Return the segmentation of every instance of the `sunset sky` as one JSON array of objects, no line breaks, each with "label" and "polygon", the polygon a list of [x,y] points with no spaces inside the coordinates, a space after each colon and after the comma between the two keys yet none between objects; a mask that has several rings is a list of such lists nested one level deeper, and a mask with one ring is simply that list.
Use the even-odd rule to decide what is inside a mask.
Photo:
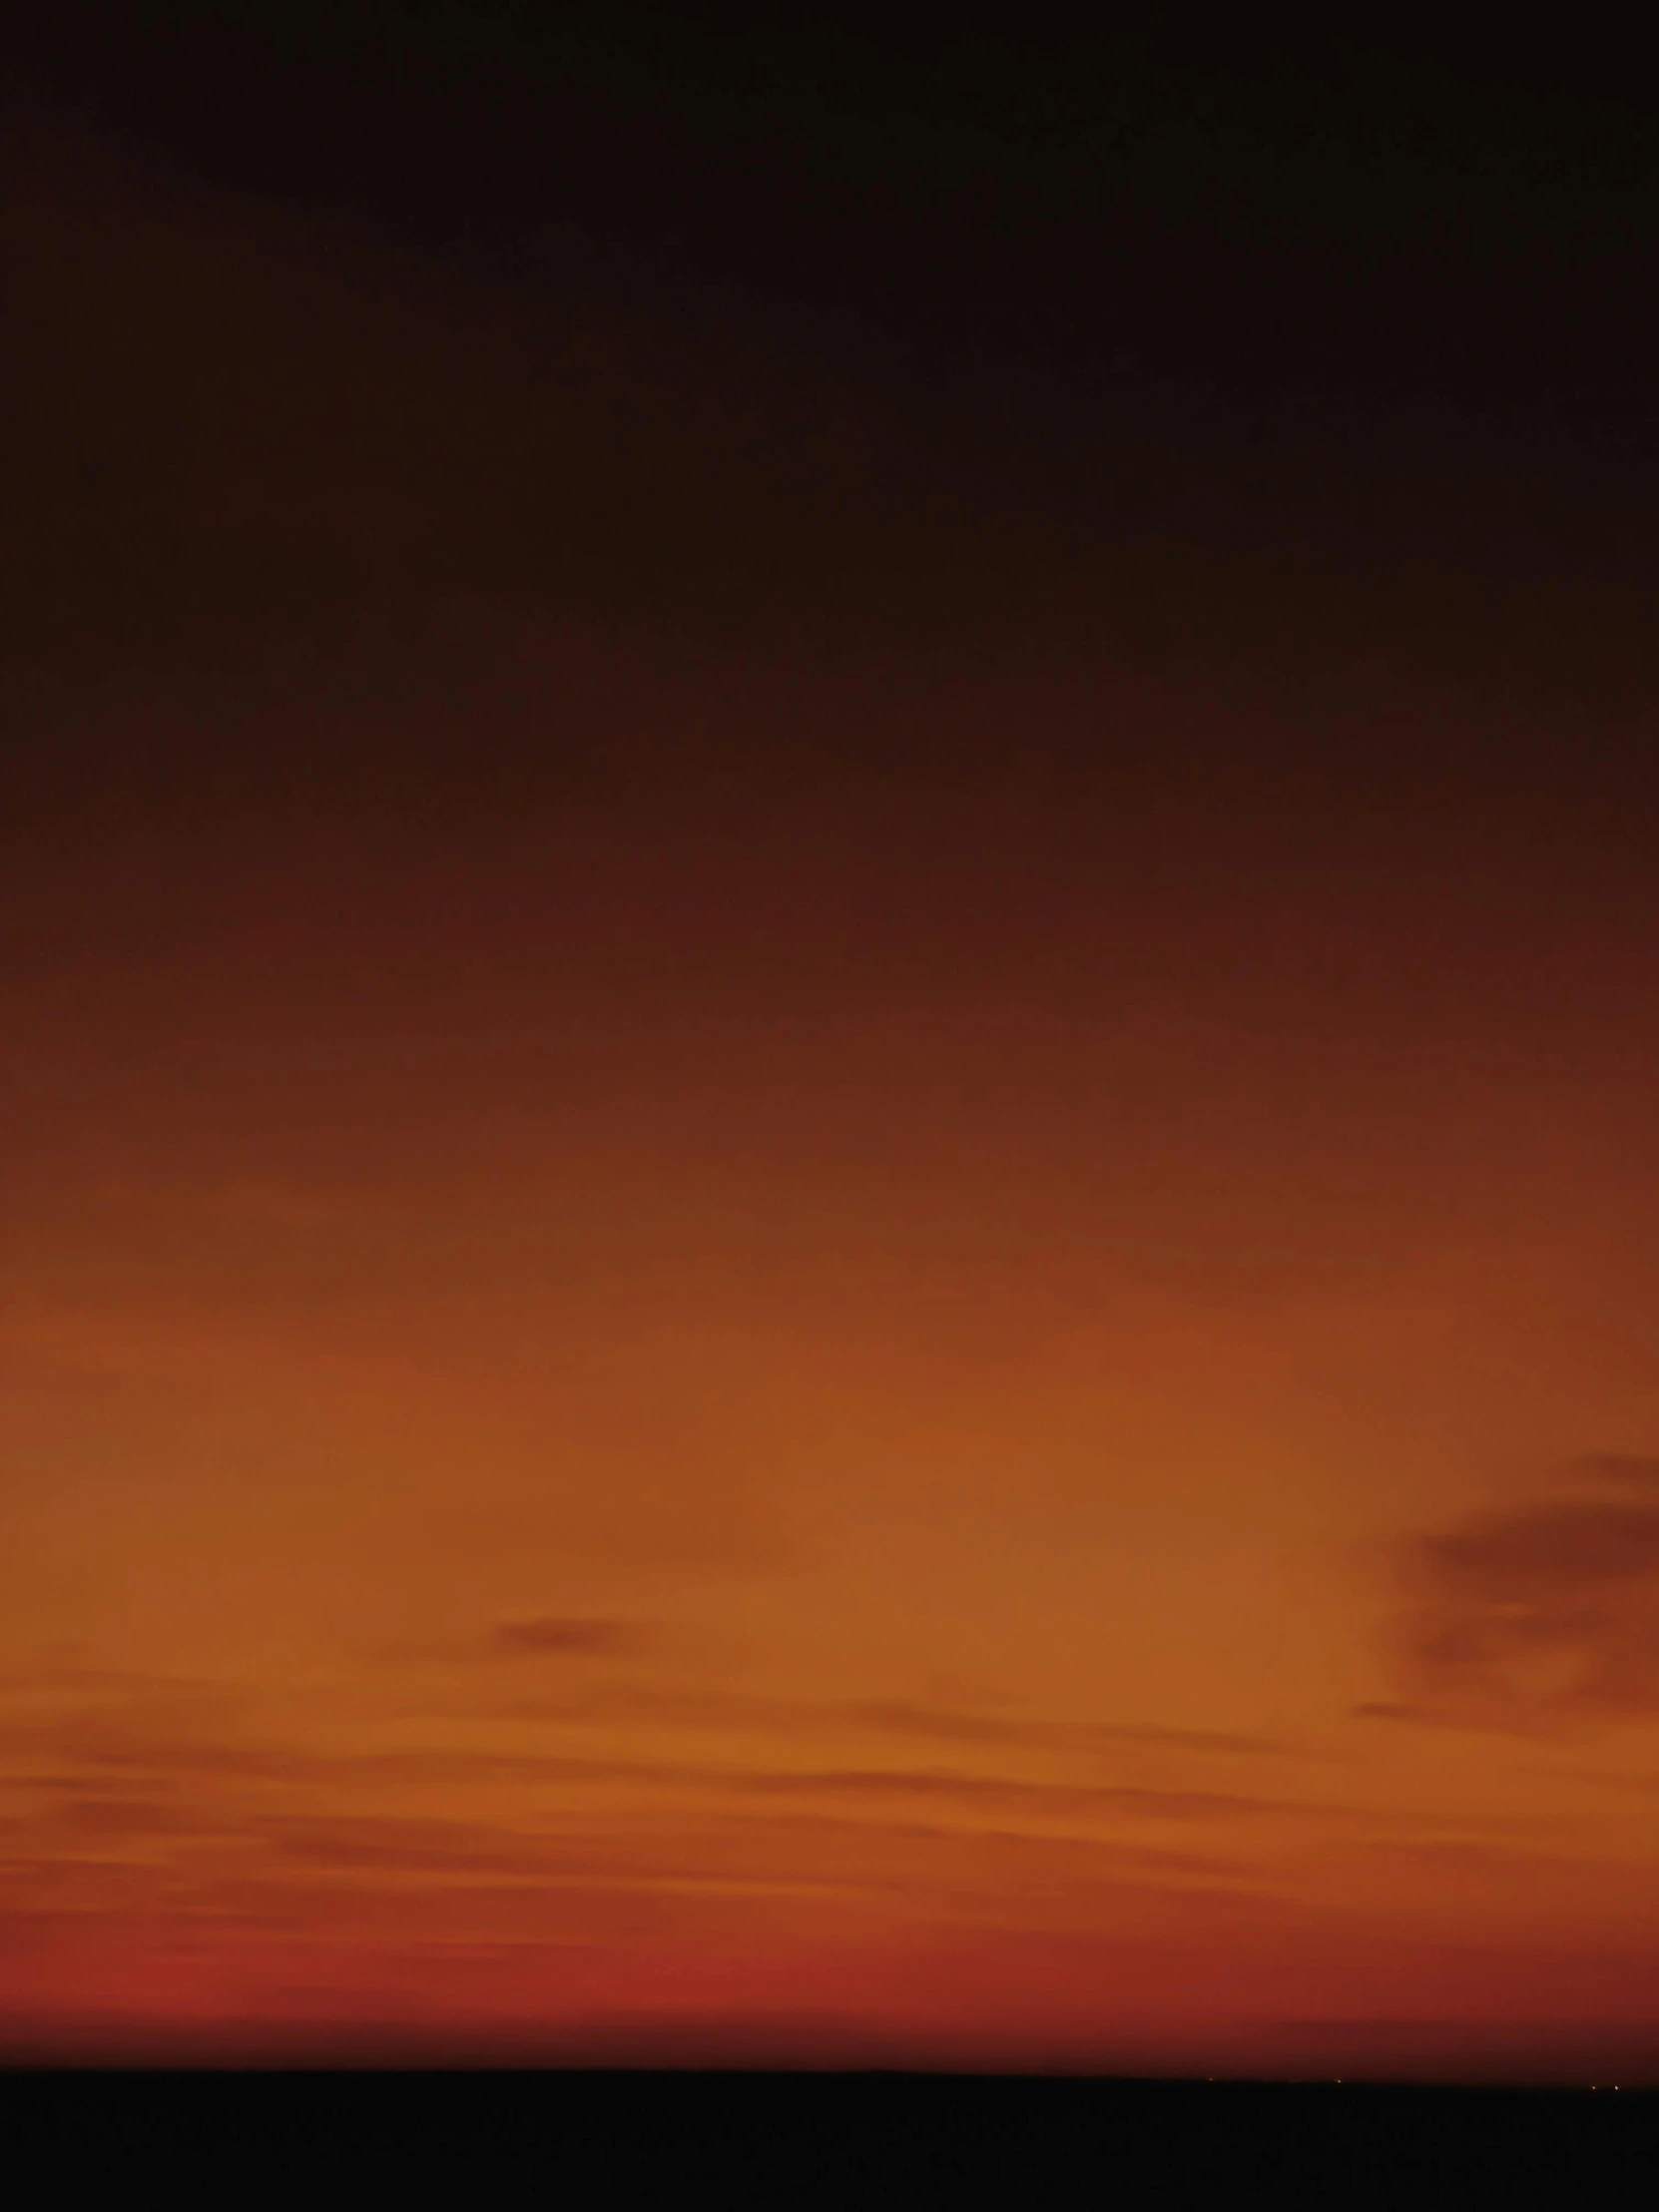
[{"label": "sunset sky", "polygon": [[1659,981],[1651,331],[1634,293],[1655,181],[1617,87],[1418,75],[1334,46],[1282,78],[1097,45],[1030,72],[796,45],[703,53],[600,31],[523,44],[512,11],[282,10],[158,4],[28,10],[7,58],[4,603],[0,642],[0,2046],[49,2055],[475,2055],[1659,2078]]}]

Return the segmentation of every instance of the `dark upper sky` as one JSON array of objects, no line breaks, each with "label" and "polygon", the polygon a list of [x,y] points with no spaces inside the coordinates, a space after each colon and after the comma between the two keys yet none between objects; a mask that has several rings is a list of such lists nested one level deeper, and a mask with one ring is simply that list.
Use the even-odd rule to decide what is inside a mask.
[{"label": "dark upper sky", "polygon": [[132,7],[80,3],[25,11],[17,38],[26,70],[108,124],[165,147],[219,185],[364,217],[419,245],[487,259],[532,289],[575,242],[634,262],[636,276],[721,287],[772,313],[797,305],[927,359],[1172,379],[1242,404],[1437,401],[1479,412],[1528,407],[1588,430],[1641,406],[1641,271],[1657,201],[1640,81],[1605,44],[1579,55],[1510,26],[1502,42],[1320,32],[1270,42],[1259,31],[1021,17],[976,27],[892,11],[772,11],[743,23],[672,8],[297,0],[144,0]]},{"label": "dark upper sky", "polygon": [[[1556,38],[1469,42],[1135,27],[1022,14],[988,30],[891,14],[778,11],[741,26],[666,7],[151,1],[26,7],[11,36],[24,103],[193,180],[210,199],[278,212],[323,255],[399,250],[549,330],[598,324],[661,361],[688,355],[730,394],[796,392],[807,420],[769,424],[772,451],[743,457],[771,513],[740,515],[714,492],[651,500],[644,530],[577,563],[599,596],[640,595],[761,625],[829,611],[879,622],[857,580],[902,513],[910,619],[1078,623],[1076,579],[1087,576],[1085,628],[1114,627],[1141,651],[1271,653],[1325,625],[1357,647],[1489,661],[1493,632],[1522,630],[1541,679],[1617,685],[1632,648],[1612,608],[1648,577],[1655,331],[1645,274],[1659,189],[1637,74],[1608,49],[1564,54]],[[549,529],[521,511],[472,567],[549,571],[562,557]],[[865,484],[847,484],[818,414],[855,419]],[[1205,563],[1211,606],[1176,619]],[[139,370],[160,339],[136,333]]]},{"label": "dark upper sky", "polygon": [[[7,348],[4,664],[27,687],[131,669],[203,671],[430,637],[467,609],[580,621],[700,646],[951,655],[1031,648],[1188,678],[1268,684],[1286,748],[1314,685],[1426,683],[1469,703],[1454,735],[1358,746],[1384,782],[1416,745],[1470,788],[1626,827],[1645,788],[1638,724],[1652,698],[1655,325],[1645,274],[1659,184],[1634,70],[1511,27],[1494,43],[1087,25],[1024,13],[993,30],[827,10],[717,26],[672,8],[72,2],[21,9],[8,34],[7,256],[20,342]],[[405,739],[390,782],[460,790],[494,759],[518,792],[527,762],[496,721],[462,761]],[[279,779],[301,807],[357,747],[356,782],[388,793],[388,763],[338,728]],[[22,791],[88,784],[62,734],[25,747]]]}]

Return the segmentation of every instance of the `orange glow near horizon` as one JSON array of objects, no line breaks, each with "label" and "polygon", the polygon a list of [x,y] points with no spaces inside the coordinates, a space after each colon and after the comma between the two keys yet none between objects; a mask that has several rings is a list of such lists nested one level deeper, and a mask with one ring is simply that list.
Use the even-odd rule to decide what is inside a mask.
[{"label": "orange glow near horizon", "polygon": [[1037,875],[960,824],[895,830],[890,861],[853,860],[825,817],[739,844],[593,821],[565,842],[503,834],[476,855],[141,852],[87,880],[66,858],[13,873],[9,918],[35,952],[9,1026],[26,1137],[13,1156],[6,1292],[5,1781],[11,1866],[0,1986],[13,2041],[54,2048],[644,2050],[1068,2065],[1543,2067],[1648,2035],[1653,1976],[1655,1390],[1640,1331],[1644,1132],[1596,1078],[1593,1037],[1566,1062],[1503,1013],[1477,945],[1448,973],[1444,908],[1378,922],[1374,894],[1289,879],[1242,940],[1231,908],[1123,875],[1084,930],[1076,881]]}]

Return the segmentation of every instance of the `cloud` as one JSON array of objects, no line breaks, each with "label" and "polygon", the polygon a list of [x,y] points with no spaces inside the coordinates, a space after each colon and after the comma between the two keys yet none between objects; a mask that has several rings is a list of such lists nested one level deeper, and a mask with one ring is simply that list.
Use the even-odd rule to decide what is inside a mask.
[{"label": "cloud", "polygon": [[158,1729],[150,1719],[109,1711],[61,1717],[10,1731],[0,1753],[31,1756],[39,1786],[114,1800],[109,1778],[118,1774],[126,1785],[187,1792],[193,1814],[204,1829],[218,1829],[221,1794],[255,1782],[303,1789],[338,1804],[340,1793],[381,1792],[401,1786],[558,1788],[587,1785],[733,1801],[818,1800],[874,1808],[919,1800],[970,1814],[1087,1820],[1112,1816],[1187,1821],[1323,1810],[1278,1799],[1211,1791],[1027,1780],[941,1768],[832,1767],[791,1770],[743,1762],[573,1755],[562,1751],[504,1753],[488,1749],[364,1750],[352,1756],[312,1752],[275,1741],[220,1741]]},{"label": "cloud", "polygon": [[[1476,1513],[1450,1526],[1417,1533],[1396,1547],[1390,1561],[1399,1603],[1383,1625],[1383,1644],[1401,1696],[1357,1707],[1361,1717],[1531,1734],[1659,1714],[1659,1503],[1640,1494],[1659,1482],[1659,1458],[1590,1453],[1560,1470],[1571,1491],[1503,1511]],[[1606,1495],[1585,1496],[1584,1483],[1598,1483]]]},{"label": "cloud", "polygon": [[991,1747],[1096,1760],[1130,1751],[1314,1759],[1324,1754],[1264,1737],[1156,1726],[1061,1721],[982,1714],[964,1708],[892,1700],[825,1701],[720,1688],[680,1688],[589,1678],[558,1694],[518,1697],[491,1709],[503,1717],[588,1722],[664,1722],[692,1730],[742,1733],[787,1731],[790,1736],[892,1738]]},{"label": "cloud", "polygon": [[59,1807],[55,1819],[67,1834],[78,1838],[117,1840],[197,1831],[201,1824],[169,1806],[144,1800],[90,1796],[70,1798]]},{"label": "cloud", "polygon": [[1568,1471],[1583,1478],[1625,1485],[1639,1489],[1646,1488],[1659,1490],[1659,1454],[1592,1453],[1583,1455],[1571,1463]]},{"label": "cloud", "polygon": [[506,1657],[576,1654],[604,1654],[632,1649],[636,1638],[625,1624],[604,1620],[545,1617],[501,1624],[491,1633],[487,1647],[491,1653]]},{"label": "cloud", "polygon": [[1288,1808],[1281,1801],[1219,1793],[1035,1783],[941,1771],[897,1771],[876,1769],[812,1772],[754,1772],[709,1777],[749,1795],[821,1795],[852,1799],[927,1798],[973,1807],[1065,1818],[1112,1812],[1161,1819],[1202,1819],[1284,1812]]},{"label": "cloud", "polygon": [[260,1838],[280,1859],[341,1871],[469,1878],[500,1876],[529,1880],[601,1878],[615,1873],[602,1852],[573,1855],[562,1839],[527,1836],[486,1823],[446,1822],[408,1818],[345,1818],[265,1823]]},{"label": "cloud", "polygon": [[478,1638],[405,1642],[380,1647],[364,1656],[388,1660],[408,1660],[466,1664],[506,1660],[621,1655],[634,1652],[640,1643],[639,1631],[628,1623],[605,1619],[559,1616],[543,1616],[497,1624]]},{"label": "cloud", "polygon": [[985,1716],[899,1702],[868,1702],[839,1709],[847,1720],[876,1732],[948,1740],[1080,1752],[1108,1752],[1134,1747],[1184,1752],[1285,1755],[1291,1749],[1262,1738],[1227,1733],[1108,1723],[1052,1723]]},{"label": "cloud", "polygon": [[169,1780],[310,1782],[330,1777],[340,1763],[279,1744],[223,1742],[171,1737],[128,1724],[123,1717],[89,1716],[8,1735],[6,1750],[31,1750],[72,1770],[112,1770],[150,1775]]}]

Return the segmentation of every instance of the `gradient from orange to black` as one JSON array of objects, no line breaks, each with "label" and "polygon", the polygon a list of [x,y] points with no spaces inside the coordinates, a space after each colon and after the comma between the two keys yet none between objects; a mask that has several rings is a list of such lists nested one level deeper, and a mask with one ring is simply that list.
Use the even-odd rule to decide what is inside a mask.
[{"label": "gradient from orange to black", "polygon": [[1646,2078],[1659,2074],[1659,1242],[1652,323],[1640,276],[1657,195],[1633,78],[1590,60],[1326,42],[1284,53],[1126,33],[693,30],[654,10],[158,5],[25,10],[7,45],[3,913],[0,2041],[25,2055],[473,2055]]}]

